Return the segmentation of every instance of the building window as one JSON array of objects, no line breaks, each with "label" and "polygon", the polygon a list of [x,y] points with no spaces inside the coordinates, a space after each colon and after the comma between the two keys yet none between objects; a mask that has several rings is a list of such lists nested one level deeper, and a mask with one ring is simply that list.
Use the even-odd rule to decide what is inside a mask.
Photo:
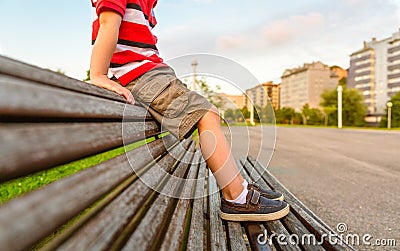
[{"label": "building window", "polygon": [[365,59],[367,60],[358,61],[354,64],[357,66],[370,63],[370,59]]},{"label": "building window", "polygon": [[389,79],[389,84],[400,82],[400,77],[397,78]]},{"label": "building window", "polygon": [[369,88],[370,87],[370,83],[365,83],[367,84],[357,84],[355,87],[355,88],[360,89],[365,88]]},{"label": "building window", "polygon": [[358,76],[353,79],[356,81],[356,82],[368,79],[371,77],[369,75],[365,75],[363,76]]},{"label": "building window", "polygon": [[356,74],[365,72],[370,71],[372,72],[373,69],[371,67],[368,67],[364,68],[356,69],[355,72]]}]

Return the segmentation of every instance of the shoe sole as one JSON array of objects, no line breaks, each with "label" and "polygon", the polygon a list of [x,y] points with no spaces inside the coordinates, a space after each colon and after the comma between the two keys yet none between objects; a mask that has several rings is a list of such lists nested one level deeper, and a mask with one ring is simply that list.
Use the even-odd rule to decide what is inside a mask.
[{"label": "shoe sole", "polygon": [[290,210],[290,206],[288,204],[287,206],[279,211],[273,213],[265,214],[232,214],[221,212],[220,213],[220,218],[224,220],[233,221],[269,221],[276,220],[282,218],[288,214]]},{"label": "shoe sole", "polygon": [[[282,197],[272,199],[270,200],[283,201],[284,199],[284,195],[280,196]],[[265,197],[265,196],[264,195],[264,197]]]}]

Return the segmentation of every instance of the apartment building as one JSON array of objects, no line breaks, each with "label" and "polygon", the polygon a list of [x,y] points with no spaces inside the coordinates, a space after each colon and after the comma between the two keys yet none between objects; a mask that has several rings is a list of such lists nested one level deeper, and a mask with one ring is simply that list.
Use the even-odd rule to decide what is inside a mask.
[{"label": "apartment building", "polygon": [[222,93],[218,93],[219,97],[221,98],[222,106],[221,108],[224,110],[229,109],[233,109],[233,110],[237,109],[241,109],[245,107],[246,105],[246,99],[245,94],[241,94],[237,95]]},{"label": "apartment building", "polygon": [[396,93],[400,92],[400,29],[399,32],[394,34],[393,35],[391,41],[389,42],[388,53],[388,96],[391,97],[395,95]]},{"label": "apartment building", "polygon": [[251,109],[251,102],[255,105],[263,108],[264,107],[270,102],[274,108],[275,109],[279,109],[280,107],[280,84],[274,84],[274,83],[270,81],[270,82],[263,83],[246,90],[246,105],[249,110]]},{"label": "apartment building", "polygon": [[319,108],[321,101],[321,95],[324,90],[330,90],[336,88],[339,82],[339,75],[334,71],[339,71],[337,66],[331,68],[327,65],[319,61],[315,62],[307,63],[299,67],[285,70],[281,78],[282,80],[281,86],[280,105],[282,107],[289,107],[293,108],[297,111],[301,111],[303,106],[306,104],[313,108]]},{"label": "apartment building", "polygon": [[400,91],[400,30],[387,39],[378,40],[375,38],[368,42],[363,42],[363,48],[355,52],[350,55],[350,63],[348,81],[348,87],[357,89],[362,93],[370,121],[373,117],[377,122],[385,112],[387,101],[395,94]]},{"label": "apartment building", "polygon": [[340,67],[335,65],[330,67],[332,72],[333,72],[333,74],[337,75],[340,81],[342,78],[346,78],[348,77],[348,73],[347,70],[344,69]]}]

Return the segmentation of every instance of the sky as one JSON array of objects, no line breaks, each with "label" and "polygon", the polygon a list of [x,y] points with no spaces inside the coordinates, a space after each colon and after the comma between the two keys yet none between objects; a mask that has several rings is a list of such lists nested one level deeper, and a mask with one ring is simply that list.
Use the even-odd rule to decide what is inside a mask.
[{"label": "sky", "polygon": [[[247,70],[260,82],[273,81],[278,84],[285,69],[297,67],[315,61],[320,61],[329,65],[338,65],[346,69],[349,65],[349,55],[362,48],[363,41],[368,41],[375,37],[382,40],[400,29],[400,0],[341,0],[333,1],[319,0],[275,1],[257,0],[249,1],[227,0],[160,0],[154,11],[159,24],[153,29],[159,40],[158,47],[165,61],[185,55],[200,53],[217,55],[237,63]],[[25,0],[16,1],[8,0],[0,0],[0,54],[45,68],[64,71],[67,75],[80,79],[84,78],[89,67],[91,48],[91,26],[92,12],[90,0],[43,0],[39,1]],[[251,87],[246,81],[237,84],[245,89]],[[199,62],[198,71],[205,67],[206,62]]]}]

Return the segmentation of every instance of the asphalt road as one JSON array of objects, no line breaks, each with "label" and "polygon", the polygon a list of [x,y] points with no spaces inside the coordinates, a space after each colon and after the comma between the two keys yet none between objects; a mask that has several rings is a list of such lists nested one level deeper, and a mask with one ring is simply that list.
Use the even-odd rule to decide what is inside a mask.
[{"label": "asphalt road", "polygon": [[[396,239],[398,247],[384,248],[388,250],[400,250],[400,131],[357,130],[352,129],[290,127],[276,127],[276,144],[274,149],[275,131],[273,127],[224,127],[224,131],[232,145],[233,152],[236,157],[243,156],[248,152],[254,156],[258,156],[259,160],[265,165],[269,164],[269,169],[275,176],[284,185],[322,219],[335,230],[338,223],[345,223],[348,227],[347,233],[363,235],[370,234],[374,239]],[[377,248],[361,246],[360,250]]]}]

